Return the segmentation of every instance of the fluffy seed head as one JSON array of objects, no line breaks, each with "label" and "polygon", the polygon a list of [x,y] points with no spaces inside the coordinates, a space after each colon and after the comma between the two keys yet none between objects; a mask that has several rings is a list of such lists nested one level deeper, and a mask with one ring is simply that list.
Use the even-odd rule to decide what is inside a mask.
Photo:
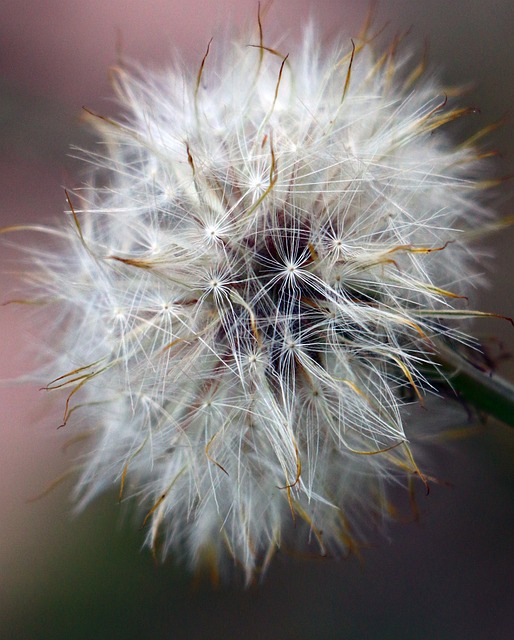
[{"label": "fluffy seed head", "polygon": [[232,558],[249,576],[266,565],[276,549],[297,543],[330,555],[348,551],[364,525],[375,524],[387,510],[386,488],[391,482],[421,475],[408,444],[420,431],[420,421],[409,422],[410,403],[420,401],[428,387],[421,371],[438,336],[457,335],[454,317],[466,316],[464,296],[474,270],[464,239],[485,217],[476,197],[483,168],[474,148],[453,146],[443,125],[470,111],[454,107],[437,81],[393,46],[377,54],[367,35],[321,46],[318,32],[309,27],[298,46],[267,48],[259,34],[227,44],[213,40],[197,70],[178,68],[163,72],[116,70],[115,85],[124,114],[116,121],[93,115],[103,144],[86,156],[94,166],[87,185],[69,196],[68,224],[52,230],[61,247],[32,253],[30,277],[37,299],[51,303],[55,320],[50,388],[66,388],[65,429],[85,430],[90,438],[77,491],[82,502],[116,484],[123,499],[134,497],[142,506],[148,541],[160,553],[180,551],[193,566],[207,560],[224,569]]}]

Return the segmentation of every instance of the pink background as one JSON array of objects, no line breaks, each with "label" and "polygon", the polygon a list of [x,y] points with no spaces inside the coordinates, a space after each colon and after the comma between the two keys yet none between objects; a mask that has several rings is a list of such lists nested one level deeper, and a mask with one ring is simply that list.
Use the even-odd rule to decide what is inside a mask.
[{"label": "pink background", "polygon": [[[222,592],[209,601],[212,612],[204,627],[195,617],[204,605],[197,599],[188,604],[189,623],[177,616],[173,637],[203,637],[202,630],[214,632],[230,624],[225,638],[238,637],[236,629],[246,637],[289,638],[317,637],[302,618],[311,607],[320,637],[332,637],[330,629],[365,630],[365,613],[374,612],[385,621],[403,617],[400,601],[413,608],[412,623],[417,638],[507,638],[514,629],[511,615],[513,554],[511,541],[514,518],[512,506],[514,435],[502,427],[492,427],[489,433],[474,443],[464,443],[455,459],[448,455],[442,463],[453,489],[437,489],[425,507],[421,525],[393,529],[393,545],[370,551],[364,578],[354,562],[275,568],[256,602],[243,593],[232,607]],[[112,111],[106,70],[115,61],[118,36],[126,56],[154,65],[164,65],[175,48],[189,62],[197,65],[212,34],[230,18],[236,25],[256,19],[256,1],[148,0],[2,0],[0,12],[0,225],[57,217],[65,207],[62,184],[73,184],[77,164],[66,156],[70,144],[88,141],[78,122],[83,104],[104,114]],[[49,612],[63,594],[56,585],[63,578],[61,567],[88,553],[92,559],[105,548],[103,521],[116,522],[114,498],[75,521],[70,518],[69,482],[38,503],[26,503],[65,469],[70,459],[60,449],[66,437],[55,431],[59,416],[50,412],[48,398],[30,384],[0,389],[0,619],[5,615],[19,632],[31,609],[37,610],[45,596],[51,600],[42,610]],[[493,121],[513,109],[514,10],[511,0],[428,1],[392,0],[378,5],[376,25],[389,21],[389,36],[412,25],[411,39],[420,49],[425,36],[430,43],[431,61],[443,69],[446,82],[476,82],[466,102],[482,109],[481,121],[468,123],[471,129]],[[327,32],[357,33],[368,4],[349,0],[277,0],[264,20],[267,31],[277,34],[284,29],[296,34],[311,13]],[[488,242],[497,257],[489,278],[490,286],[480,293],[480,308],[514,316],[512,275],[514,231],[510,228]],[[0,378],[13,377],[31,368],[19,355],[28,339],[18,308],[0,307]],[[512,172],[513,118],[490,139],[505,154],[503,173]],[[505,323],[492,321],[476,327],[478,333],[500,335],[508,347],[514,350],[514,330]],[[499,208],[512,214],[512,201],[506,188]],[[79,619],[68,637],[104,637],[81,635]],[[133,544],[129,552],[137,556],[139,538]],[[254,636],[244,620],[263,633]],[[0,260],[5,264],[11,253],[3,250]],[[10,278],[3,276],[1,298]],[[445,619],[453,632],[444,636]],[[164,616],[160,632],[169,633]],[[364,637],[389,638],[386,631],[381,635]],[[152,613],[148,629],[157,621]],[[453,586],[448,595],[446,577]],[[92,577],[91,593],[98,589]],[[426,598],[426,606],[415,603]]]}]

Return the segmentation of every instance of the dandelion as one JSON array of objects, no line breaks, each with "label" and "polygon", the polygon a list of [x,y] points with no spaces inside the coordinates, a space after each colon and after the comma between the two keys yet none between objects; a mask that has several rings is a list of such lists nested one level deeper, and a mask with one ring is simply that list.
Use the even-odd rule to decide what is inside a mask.
[{"label": "dandelion", "polygon": [[213,40],[195,71],[179,67],[163,72],[115,69],[114,83],[123,114],[117,121],[89,113],[102,140],[98,151],[82,154],[93,166],[87,185],[68,195],[68,224],[37,228],[50,234],[59,248],[31,250],[28,280],[34,300],[52,305],[52,348],[45,366],[49,389],[64,390],[63,428],[88,437],[77,493],[80,506],[115,484],[122,500],[135,499],[141,506],[148,544],[159,554],[182,554],[193,567],[208,561],[217,572],[239,564],[247,579],[266,568],[276,550],[294,546],[336,556],[352,550],[358,538],[389,514],[389,486],[425,480],[409,444],[422,436],[425,422],[413,417],[413,409],[434,388],[427,377],[438,341],[467,341],[460,319],[481,314],[468,310],[467,296],[477,276],[476,258],[466,240],[491,215],[478,197],[483,183],[485,155],[469,144],[453,145],[444,125],[474,110],[457,107],[437,79],[394,44],[381,55],[367,29],[354,39],[344,38],[322,47],[316,28],[306,28],[299,46],[266,45],[259,17],[258,34],[229,44]]}]

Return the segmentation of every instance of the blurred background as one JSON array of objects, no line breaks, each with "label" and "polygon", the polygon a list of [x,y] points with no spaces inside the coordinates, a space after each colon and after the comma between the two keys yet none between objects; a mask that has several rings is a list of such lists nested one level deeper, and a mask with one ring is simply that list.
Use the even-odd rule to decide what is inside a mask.
[{"label": "blurred background", "polygon": [[[143,535],[131,522],[123,523],[115,494],[107,495],[82,515],[73,515],[69,496],[72,484],[67,481],[39,501],[29,501],[68,468],[74,452],[61,450],[67,435],[55,430],[60,420],[43,392],[28,384],[0,388],[0,638],[115,640],[181,638],[295,640],[341,638],[443,640],[508,640],[514,636],[514,545],[514,432],[491,422],[475,436],[438,449],[437,473],[442,482],[433,486],[429,498],[419,495],[420,521],[391,525],[389,537],[364,550],[362,563],[355,558],[341,561],[276,558],[263,585],[246,590],[197,584],[170,561],[157,567],[148,551],[140,552]],[[62,185],[75,185],[81,169],[68,154],[70,145],[89,145],[88,133],[79,124],[82,105],[103,114],[114,113],[106,69],[116,61],[118,48],[128,57],[153,66],[166,65],[175,48],[191,64],[199,64],[209,38],[229,19],[236,25],[255,20],[257,5],[255,0],[3,0],[0,6],[0,225],[57,218],[65,208]],[[384,0],[376,9],[375,25],[388,24],[383,41],[412,26],[410,40],[420,51],[428,40],[431,60],[448,84],[474,83],[464,102],[481,108],[480,121],[465,123],[472,131],[513,112],[514,6],[511,0]],[[311,14],[327,33],[357,34],[369,4],[352,0],[276,0],[265,19],[265,30],[274,35],[284,30],[297,35]],[[486,240],[488,250],[496,256],[487,287],[479,293],[478,308],[514,317],[513,251],[514,233],[512,227]],[[12,378],[30,370],[31,363],[20,354],[29,340],[22,310],[12,305],[0,307],[0,378]],[[491,134],[489,146],[503,152],[501,175],[513,172],[514,122],[511,116],[502,128]],[[507,322],[489,321],[474,327],[481,336],[496,336],[514,353],[514,330]],[[498,208],[505,214],[513,214],[510,185],[500,194]],[[12,271],[9,248],[1,248],[2,273]],[[11,276],[0,279],[2,301]],[[514,379],[512,362],[504,362],[504,373]]]}]

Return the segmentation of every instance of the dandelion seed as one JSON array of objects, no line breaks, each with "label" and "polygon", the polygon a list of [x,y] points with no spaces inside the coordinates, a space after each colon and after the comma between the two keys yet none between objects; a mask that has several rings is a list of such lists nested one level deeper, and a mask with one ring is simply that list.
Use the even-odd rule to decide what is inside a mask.
[{"label": "dandelion seed", "polygon": [[35,250],[29,276],[36,301],[47,300],[54,310],[53,355],[48,367],[51,386],[65,390],[65,429],[76,435],[85,420],[91,433],[77,491],[81,505],[114,484],[124,500],[132,497],[140,503],[150,545],[161,555],[181,553],[193,567],[206,560],[224,572],[231,562],[241,566],[248,580],[268,563],[276,549],[315,546],[320,553],[337,555],[355,549],[355,536],[392,510],[386,493],[390,483],[424,477],[408,446],[423,427],[409,421],[411,406],[431,390],[422,367],[431,362],[432,342],[441,337],[465,339],[458,321],[468,316],[466,296],[477,271],[474,253],[466,246],[466,234],[491,217],[477,196],[483,180],[483,153],[469,144],[453,147],[444,127],[471,111],[453,106],[438,82],[395,44],[384,54],[376,53],[370,36],[343,39],[321,48],[315,27],[306,28],[301,44],[282,52],[264,45],[260,18],[258,35],[229,44],[211,41],[197,71],[117,71],[116,90],[125,115],[117,121],[93,116],[104,144],[102,152],[88,155],[94,168],[89,185],[69,195],[69,223],[55,232],[63,244],[59,251]]}]

